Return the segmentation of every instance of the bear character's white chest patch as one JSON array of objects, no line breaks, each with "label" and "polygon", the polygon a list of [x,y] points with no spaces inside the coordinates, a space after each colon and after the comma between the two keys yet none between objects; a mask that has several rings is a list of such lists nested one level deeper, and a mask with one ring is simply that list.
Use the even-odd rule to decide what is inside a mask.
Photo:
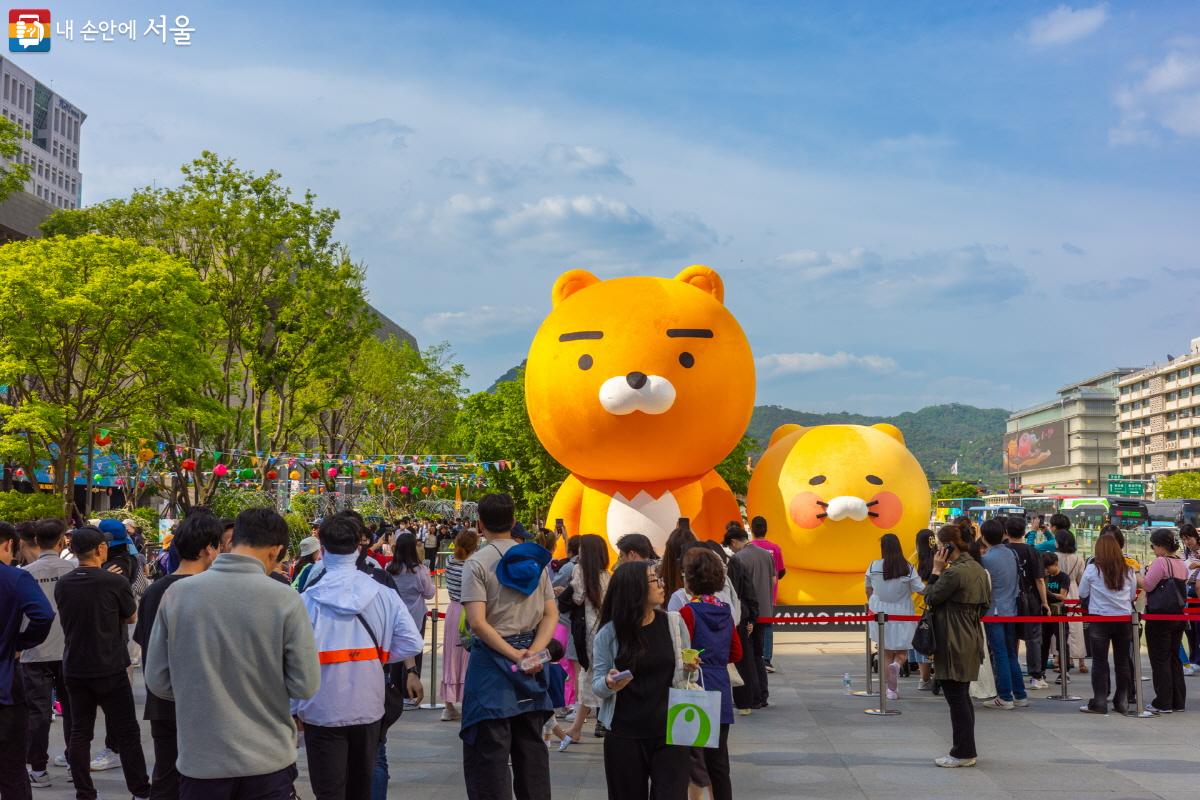
[{"label": "bear character's white chest patch", "polygon": [[633,499],[629,499],[619,492],[610,499],[607,515],[607,531],[610,542],[615,547],[617,540],[626,533],[641,533],[649,538],[656,552],[662,554],[667,538],[676,526],[681,515],[679,504],[670,491],[664,491],[661,497],[654,499],[644,490],[637,493]]}]

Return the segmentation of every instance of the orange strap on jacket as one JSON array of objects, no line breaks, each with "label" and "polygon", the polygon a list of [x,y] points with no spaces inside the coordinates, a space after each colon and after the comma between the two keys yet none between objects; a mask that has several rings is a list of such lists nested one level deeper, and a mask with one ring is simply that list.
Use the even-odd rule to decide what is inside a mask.
[{"label": "orange strap on jacket", "polygon": [[374,648],[354,648],[339,650],[323,651],[318,653],[319,663],[323,665],[354,662],[379,660],[383,663],[387,663],[388,655],[387,651],[380,652]]}]

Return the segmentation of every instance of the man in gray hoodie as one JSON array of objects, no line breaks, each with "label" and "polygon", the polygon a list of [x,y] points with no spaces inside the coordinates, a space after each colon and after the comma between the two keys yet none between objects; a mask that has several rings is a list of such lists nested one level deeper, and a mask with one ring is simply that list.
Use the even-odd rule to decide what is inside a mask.
[{"label": "man in gray hoodie", "polygon": [[290,699],[310,699],[319,688],[320,670],[310,620],[299,595],[288,586],[267,577],[289,540],[286,522],[272,509],[248,509],[236,517],[231,552],[219,555],[208,571],[176,584],[164,594],[153,630],[145,672],[146,687],[158,697],[176,702],[181,800],[289,800],[296,775],[295,727],[291,717]]}]

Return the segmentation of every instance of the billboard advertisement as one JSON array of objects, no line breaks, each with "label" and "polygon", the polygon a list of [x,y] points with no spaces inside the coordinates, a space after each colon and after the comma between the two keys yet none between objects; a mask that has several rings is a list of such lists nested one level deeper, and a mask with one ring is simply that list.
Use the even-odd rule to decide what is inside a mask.
[{"label": "billboard advertisement", "polygon": [[1005,434],[1003,442],[1004,471],[1008,474],[1018,474],[1032,470],[1063,466],[1068,463],[1067,436],[1066,423],[1059,421]]}]

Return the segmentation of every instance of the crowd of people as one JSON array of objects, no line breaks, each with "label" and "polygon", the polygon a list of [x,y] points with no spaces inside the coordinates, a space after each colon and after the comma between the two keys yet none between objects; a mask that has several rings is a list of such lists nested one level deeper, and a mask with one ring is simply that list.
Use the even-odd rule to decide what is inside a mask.
[{"label": "crowd of people", "polygon": [[[732,798],[728,743],[734,717],[768,707],[770,631],[758,618],[771,615],[783,562],[761,519],[752,520],[753,536],[731,521],[721,544],[699,541],[685,525],[672,533],[661,558],[645,535],[630,533],[618,540],[614,565],[606,538],[523,529],[506,494],[482,498],[476,523],[403,520],[371,525],[351,510],[314,520],[312,534],[292,549],[286,521],[272,509],[247,509],[231,521],[194,508],[162,542],[162,553],[151,559],[135,525],[107,519],[69,529],[59,518],[0,527],[0,732],[0,797],[21,798],[52,784],[51,767],[65,767],[77,798],[97,798],[92,772],[119,767],[133,798],[292,798],[301,749],[316,798],[383,798],[388,790],[388,728],[424,697],[420,661],[439,571],[448,594],[440,685],[444,721],[459,721],[467,797],[550,797],[550,754],[580,742],[590,717],[602,742],[610,797]],[[667,705],[671,689],[701,687],[720,696],[719,733],[709,748],[667,745]],[[139,660],[143,669],[152,754],[144,751],[132,677]],[[66,750],[50,754],[50,726],[56,715],[62,719]],[[104,749],[91,753],[98,711],[104,714]]]},{"label": "crowd of people", "polygon": [[[948,754],[935,760],[941,767],[968,767],[976,765],[974,697],[984,710],[1006,711],[1031,706],[1030,689],[1048,689],[1047,671],[1057,672],[1056,683],[1071,681],[1070,673],[1090,674],[1092,698],[1078,710],[1091,714],[1138,712],[1133,663],[1141,652],[1130,620],[1050,622],[984,621],[984,617],[1051,617],[1077,604],[1090,617],[1128,617],[1138,607],[1151,614],[1182,615],[1200,577],[1200,539],[1194,526],[1153,531],[1149,539],[1156,558],[1145,568],[1125,552],[1124,531],[1108,524],[1100,532],[1090,559],[1079,555],[1068,517],[1056,513],[1049,521],[1055,550],[1044,548],[1021,517],[997,517],[976,525],[965,518],[917,535],[916,564],[906,562],[894,535],[881,537],[881,559],[871,564],[866,577],[871,610],[914,616],[918,603],[931,614],[933,658],[911,652],[917,625],[906,621],[886,622],[880,662],[888,699],[897,699],[897,673],[910,654],[918,655],[922,679],[918,689],[943,693],[950,710],[953,744]],[[1184,712],[1186,699],[1185,674],[1192,674],[1198,626],[1189,620],[1149,620],[1144,625],[1154,693],[1144,710],[1156,715]],[[1018,652],[1023,641],[1027,678],[1023,674]],[[1186,633],[1191,651],[1182,645]],[[1058,641],[1065,626],[1066,642]]]},{"label": "crowd of people", "polygon": [[[292,798],[301,748],[317,799],[386,797],[389,728],[425,695],[420,661],[439,571],[447,591],[441,676],[442,720],[459,722],[465,793],[470,799],[550,797],[550,760],[581,742],[589,719],[602,743],[606,783],[611,798],[733,798],[728,741],[736,718],[769,708],[773,610],[784,561],[762,518],[729,522],[722,543],[699,540],[683,520],[658,554],[647,536],[632,532],[617,539],[615,564],[606,538],[520,527],[507,494],[482,498],[476,521],[369,523],[352,510],[327,516],[292,550],[284,518],[271,509],[249,509],[226,521],[201,508],[188,513],[149,564],[137,529],[109,519],[69,530],[58,518],[0,527],[0,794],[19,799],[51,784],[50,766],[66,768],[77,798],[97,798],[91,772],[119,767],[133,798]],[[975,765],[975,708],[1003,711],[1030,706],[1030,692],[1090,671],[1093,697],[1081,710],[1091,714],[1134,709],[1132,626],[1126,622],[1069,623],[1060,656],[1058,623],[983,622],[984,616],[1051,616],[1080,600],[1091,615],[1126,616],[1142,596],[1149,612],[1178,613],[1195,590],[1200,568],[1200,538],[1193,527],[1152,533],[1155,560],[1145,568],[1125,554],[1122,530],[1106,526],[1088,560],[1079,555],[1067,518],[1051,517],[1052,552],[1042,532],[1016,516],[973,524],[964,519],[917,534],[911,559],[898,535],[886,533],[864,579],[869,609],[899,616],[928,611],[933,644],[916,653],[914,621],[887,621],[878,648],[880,678],[889,701],[900,699],[900,677],[917,663],[921,690],[945,695],[954,741],[939,767]],[[1196,659],[1197,629],[1190,623],[1152,620],[1145,625],[1155,694],[1146,709],[1165,714],[1185,709],[1184,677]],[[710,747],[671,744],[666,724],[671,692],[699,687],[720,700]],[[149,770],[130,677],[140,656],[154,759]],[[63,719],[65,752],[48,753],[53,716]],[[105,714],[105,748],[91,754],[97,712]]]}]

